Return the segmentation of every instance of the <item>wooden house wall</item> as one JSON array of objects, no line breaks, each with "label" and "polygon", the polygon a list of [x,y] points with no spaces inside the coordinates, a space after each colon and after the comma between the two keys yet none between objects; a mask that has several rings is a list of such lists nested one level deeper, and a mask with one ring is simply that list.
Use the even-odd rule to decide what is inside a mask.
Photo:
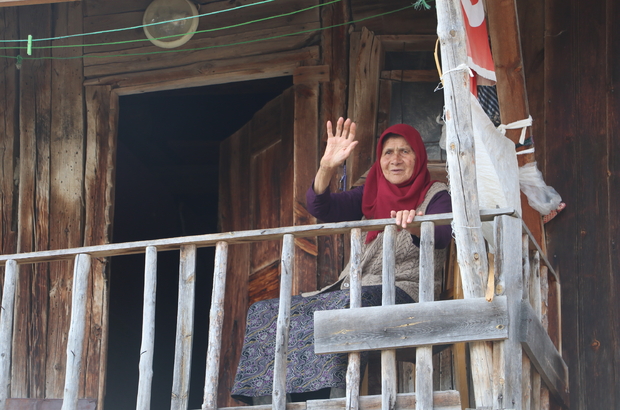
[{"label": "wooden house wall", "polygon": [[[199,34],[183,48],[201,49],[176,53],[127,56],[161,50],[145,42],[83,48],[85,59],[25,60],[19,70],[12,59],[0,58],[0,245],[4,253],[97,244],[109,240],[104,197],[110,200],[104,180],[112,171],[108,162],[94,164],[87,159],[104,157],[94,151],[104,149],[106,158],[112,158],[114,134],[109,121],[115,114],[115,99],[120,94],[221,82],[235,70],[237,80],[292,74],[296,65],[328,64],[331,82],[321,85],[320,121],[346,114],[348,73],[348,27],[316,32],[312,29],[344,21],[355,20],[404,5],[402,1],[353,0],[287,17],[285,25],[271,20],[252,28],[243,26],[222,34],[214,32]],[[586,2],[575,0],[518,0],[529,107],[534,119],[536,156],[548,182],[561,193],[569,208],[546,226],[548,252],[562,279],[563,349],[570,371],[572,409],[617,408],[620,404],[620,391],[615,387],[620,379],[618,276],[620,262],[617,249],[619,223],[614,204],[619,197],[618,132],[620,102],[615,92],[620,74],[620,34],[612,28],[620,16],[620,6],[613,0]],[[66,264],[21,269],[17,311],[21,313],[15,325],[12,397],[60,397],[62,386],[71,271]],[[3,39],[50,36],[139,25],[143,11],[151,0],[88,0],[63,4],[0,8],[0,35]],[[105,370],[105,264],[98,264],[91,275],[88,357],[82,397],[100,397],[102,390],[101,375]],[[376,34],[434,34],[436,22],[422,11],[410,11],[354,24],[354,31],[361,31],[363,25]],[[319,284],[327,281],[338,264],[337,246],[328,239],[319,243]],[[316,0],[285,1],[246,12],[255,18],[311,6]],[[90,43],[144,38],[140,28],[124,32],[93,36],[82,41]],[[221,45],[306,30],[310,31],[269,41],[231,47]],[[81,49],[55,49],[42,55],[79,57]],[[202,3],[201,12],[229,7],[229,2]],[[224,14],[217,18],[217,24],[226,25],[229,18]],[[198,29],[209,28],[211,23],[205,19]],[[2,50],[7,55],[16,55],[15,50]]]},{"label": "wooden house wall", "polygon": [[534,119],[534,135],[537,159],[549,185],[556,187],[568,207],[546,226],[548,256],[559,273],[562,285],[562,345],[564,357],[569,367],[571,409],[615,409],[620,407],[620,302],[619,215],[615,207],[620,197],[620,137],[620,98],[616,92],[620,82],[620,34],[615,26],[620,16],[620,6],[616,0],[602,0],[588,3],[577,0],[548,0],[544,1],[518,0],[518,7],[530,110]]}]

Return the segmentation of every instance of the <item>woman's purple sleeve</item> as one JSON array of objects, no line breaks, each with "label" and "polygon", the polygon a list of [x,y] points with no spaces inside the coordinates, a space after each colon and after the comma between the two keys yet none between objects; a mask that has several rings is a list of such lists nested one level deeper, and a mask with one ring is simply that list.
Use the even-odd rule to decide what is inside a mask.
[{"label": "woman's purple sleeve", "polygon": [[359,220],[363,217],[362,208],[362,204],[363,186],[353,188],[351,190],[338,193],[330,193],[329,188],[323,194],[316,194],[313,188],[314,180],[306,194],[306,204],[308,212],[318,219],[325,222],[337,222]]}]

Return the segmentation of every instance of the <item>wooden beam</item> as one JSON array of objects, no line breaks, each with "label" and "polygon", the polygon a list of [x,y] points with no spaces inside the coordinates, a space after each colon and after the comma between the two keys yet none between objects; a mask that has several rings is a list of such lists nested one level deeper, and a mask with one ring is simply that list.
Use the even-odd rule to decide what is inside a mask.
[{"label": "wooden beam", "polygon": [[[530,114],[522,60],[519,28],[515,0],[498,0],[486,2],[488,17],[488,26],[493,52],[497,82],[497,91],[502,123],[507,124],[528,118]],[[532,208],[522,193],[522,209],[523,219],[532,232],[538,243],[542,244],[544,250],[545,245],[541,215]],[[534,153],[523,155],[518,155],[519,166],[535,161]],[[521,130],[506,130],[506,136],[517,144],[519,140]],[[520,150],[533,147],[528,146],[517,149]],[[531,127],[528,135],[531,136]]]},{"label": "wooden beam", "polygon": [[508,337],[508,322],[506,297],[500,296],[488,303],[485,298],[477,298],[364,308],[315,312],[315,353],[330,353],[400,348],[435,344],[444,344],[485,340],[501,340]]},{"label": "wooden beam", "polygon": [[394,80],[392,81],[415,82],[439,82],[440,80],[438,72],[435,70],[394,70],[390,71],[381,71],[381,79]]},{"label": "wooden beam", "polygon": [[[156,246],[159,251],[172,250],[178,250],[182,245],[195,244],[199,247],[215,246],[219,241],[226,241],[229,245],[238,244],[245,244],[258,241],[281,239],[286,234],[291,233],[297,238],[309,237],[330,234],[348,233],[352,228],[359,228],[363,231],[379,230],[388,225],[394,224],[395,218],[383,219],[333,223],[254,230],[237,231],[172,238],[112,244],[26,253],[20,253],[9,255],[0,255],[0,266],[4,265],[8,260],[14,259],[19,264],[23,264],[72,259],[76,255],[80,253],[87,253],[94,257],[102,257],[144,253],[147,246]],[[431,221],[438,225],[446,225],[451,223],[452,214],[433,214],[416,217],[409,227],[418,226],[425,221]],[[481,210],[480,215],[482,221],[488,221],[499,215],[514,215],[514,209]]]},{"label": "wooden beam", "polygon": [[[451,195],[454,217],[453,224],[457,249],[457,258],[461,274],[465,299],[484,296],[489,272],[486,247],[479,217],[479,208],[475,160],[474,140],[470,98],[470,82],[469,73],[465,70],[467,59],[465,29],[459,0],[436,1],[438,25],[437,30],[441,45],[441,53],[444,76],[444,89],[446,128],[447,163],[450,174]],[[471,366],[477,407],[490,407],[493,403],[490,364],[493,360],[491,347],[484,343],[474,343],[470,345]]]},{"label": "wooden beam", "polygon": [[77,1],[82,1],[80,0],[0,0],[0,7],[22,6],[29,5],[49,4],[54,3],[68,2]]},{"label": "wooden beam", "polygon": [[549,389],[551,394],[562,403],[568,403],[568,369],[566,364],[545,330],[537,314],[530,305],[528,301],[524,300],[521,304],[521,321],[520,340],[524,350],[527,354]]},{"label": "wooden beam", "polygon": [[[335,398],[337,399],[317,400],[308,400],[307,402],[287,403],[286,410],[340,410],[344,408],[345,404],[345,398]],[[433,392],[433,410],[461,410],[461,402],[459,392],[454,390],[447,391],[437,391]],[[396,403],[395,410],[415,409],[416,405],[416,393],[405,393],[396,395]],[[371,396],[360,396],[360,410],[377,410],[381,409],[381,396],[377,395]],[[253,406],[252,410],[272,410],[272,404]],[[221,408],[218,410],[246,410],[249,408],[244,406],[242,407],[233,407]]]}]

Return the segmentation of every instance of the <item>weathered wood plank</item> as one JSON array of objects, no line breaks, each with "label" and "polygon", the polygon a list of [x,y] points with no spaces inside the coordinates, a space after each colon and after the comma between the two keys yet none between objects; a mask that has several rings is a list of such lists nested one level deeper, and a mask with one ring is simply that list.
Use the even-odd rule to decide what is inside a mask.
[{"label": "weathered wood plank", "polygon": [[202,410],[213,410],[217,409],[217,396],[219,381],[220,355],[221,350],[223,321],[225,313],[224,309],[225,289],[227,270],[228,244],[224,242],[217,243],[216,249],[213,286],[211,303],[207,357],[203,404],[202,405]]},{"label": "weathered wood plank", "polygon": [[[30,410],[34,409],[39,410],[61,410],[63,399],[39,399],[17,398],[9,398],[7,401],[7,410]],[[77,405],[77,410],[97,410],[97,401],[93,399],[79,399]]]},{"label": "weathered wood plank", "polygon": [[[351,231],[350,281],[350,309],[361,308],[362,304],[361,277],[361,268],[360,268],[362,252],[362,234],[360,229],[356,228]],[[359,410],[359,392],[361,372],[360,354],[356,352],[354,353],[349,353],[349,359],[346,377],[346,401],[345,410]]]},{"label": "weathered wood plank", "polygon": [[[76,246],[81,246],[84,242],[84,194],[85,122],[82,68],[82,49],[78,48],[58,48],[52,50],[52,57],[69,59],[53,59],[51,65],[51,105],[49,155],[49,249],[64,249]],[[55,263],[50,265],[49,280],[49,288],[54,290],[53,303],[49,303],[47,354],[46,397],[62,397],[64,375],[66,336],[69,325],[69,315],[66,308],[69,304],[70,292],[71,270],[67,264]],[[56,4],[52,7],[51,22],[54,35],[58,36],[74,34],[83,32],[82,21],[82,2],[77,2]],[[96,393],[99,382],[96,377],[90,377],[88,383],[94,383],[93,390],[85,382],[80,386],[79,397],[83,397],[85,387]],[[69,45],[68,39],[55,40],[52,45]],[[73,44],[81,42],[81,38],[71,40]],[[90,329],[90,316],[87,323]]]},{"label": "weathered wood plank", "polygon": [[[252,0],[242,0],[233,4],[223,1],[211,2],[200,5],[199,14],[217,13],[212,15],[200,17],[197,32],[188,43],[190,47],[197,39],[234,35],[249,31],[273,29],[287,25],[293,29],[307,23],[318,21],[319,8],[301,11],[317,4],[316,0],[273,1],[245,8],[239,11],[225,11],[259,2]],[[152,43],[146,37],[143,28],[139,27],[129,30],[114,31],[100,34],[89,35],[85,39],[85,44],[104,44],[85,48],[85,54],[107,52],[116,52],[129,49],[139,52],[145,47],[152,47]],[[88,16],[84,16],[84,25],[85,31],[90,33],[141,26],[144,12],[148,3],[142,8],[136,7],[137,2],[133,0],[131,6],[134,10],[123,11],[124,6],[119,4],[107,14]],[[250,21],[257,21],[250,24],[243,24],[237,27],[233,26]],[[290,14],[286,16],[275,18],[268,18],[284,14]]]},{"label": "weathered wood plank", "polygon": [[[392,225],[385,228],[383,234],[382,275],[382,308],[394,305],[396,300],[395,291],[395,258],[396,226]],[[382,410],[395,410],[397,390],[397,377],[396,354],[396,350],[381,350],[381,378]],[[316,332],[315,335],[315,352],[318,352],[316,342]],[[315,317],[315,326],[316,324],[316,315]]]},{"label": "weathered wood plank", "polygon": [[[346,398],[335,398],[337,399],[319,400],[309,400],[306,402],[292,403],[288,403],[286,409],[289,410],[339,410],[344,408]],[[433,394],[434,401],[433,406],[433,410],[461,410],[461,405],[460,396],[458,391],[453,390],[449,391],[435,391]],[[415,393],[407,393],[396,395],[396,410],[403,410],[415,408],[416,402],[416,397]],[[376,395],[374,396],[360,396],[360,410],[377,410],[381,409],[381,396]],[[252,407],[255,410],[272,410],[271,405],[260,405]],[[221,408],[218,410],[244,410],[248,407],[233,407]]]},{"label": "weathered wood plank", "polygon": [[377,307],[315,312],[315,352],[322,353],[373,350],[393,348],[483,340],[504,340],[508,334],[507,306],[505,297],[496,297],[493,302],[488,302],[483,298],[477,298]]},{"label": "weathered wood plank", "polygon": [[[319,86],[318,82],[313,81],[308,83],[297,83],[294,87],[294,105],[295,109],[294,116],[295,120],[293,126],[293,182],[292,188],[293,204],[293,225],[297,226],[316,223],[316,219],[308,212],[305,206],[305,197],[308,185],[312,181],[318,167],[317,161],[318,153],[317,135],[319,134],[318,121]],[[317,264],[316,251],[317,247],[316,238],[307,238],[305,247],[299,246],[295,248],[295,268],[298,273],[294,279],[292,291],[296,294],[317,289]],[[298,237],[295,242],[300,242]]]},{"label": "weathered wood plank", "polygon": [[438,72],[435,70],[394,70],[390,71],[381,71],[381,79],[396,81],[409,82],[439,82],[440,80]]},{"label": "weathered wood plank", "polygon": [[145,260],[143,308],[142,331],[140,351],[138,392],[137,397],[136,410],[149,410],[150,408],[153,371],[154,344],[155,342],[155,318],[156,298],[157,276],[157,249],[149,246],[146,250]]},{"label": "weathered wood plank", "polygon": [[0,315],[0,409],[4,410],[7,408],[6,401],[10,394],[11,376],[12,342],[16,287],[19,277],[19,269],[15,261],[9,261],[6,266],[4,274],[4,281],[2,295],[2,301]]},{"label": "weathered wood plank", "polygon": [[128,50],[110,53],[99,53],[89,54],[84,61],[84,77],[105,76],[109,75],[183,66],[190,64],[214,60],[230,58],[242,55],[246,56],[273,53],[301,48],[306,45],[319,27],[319,23],[313,22],[296,27],[292,31],[290,27],[246,32],[237,35],[223,36],[212,39],[201,39],[186,45],[182,48],[165,51],[155,46],[142,48],[138,53]]},{"label": "weathered wood plank", "polygon": [[437,40],[436,32],[432,34],[394,35],[388,35],[384,34],[376,36],[381,42],[385,51],[409,52],[416,51],[433,51]]},{"label": "weathered wood plank", "polygon": [[[219,229],[224,232],[245,229],[249,226],[249,213],[245,210],[249,201],[249,181],[247,177],[250,158],[250,143],[247,133],[235,133],[220,144],[220,157],[219,206]],[[224,303],[226,315],[224,319],[223,334],[227,335],[227,342],[222,348],[219,380],[218,405],[223,406],[231,406],[236,402],[229,396],[233,383],[245,332],[246,314],[249,304],[247,297],[239,298],[226,298]],[[227,266],[229,272],[226,283],[226,295],[236,294],[241,295],[248,295],[248,278],[250,255],[250,244],[241,244],[234,246],[229,246],[229,250]]]},{"label": "weathered wood plank", "polygon": [[495,219],[495,235],[496,252],[494,260],[495,271],[498,276],[496,283],[496,290],[499,295],[506,295],[509,322],[513,325],[508,328],[508,340],[494,344],[493,363],[493,408],[521,408],[522,356],[522,349],[519,340],[519,326],[521,315],[522,284],[523,274],[521,263],[521,219],[510,217],[500,216]]},{"label": "weathered wood plank", "polygon": [[[525,233],[522,237],[522,275],[523,279],[522,296],[522,300],[529,300],[530,293],[531,277],[532,272],[530,266],[529,241],[528,237]],[[523,410],[530,410],[532,385],[531,384],[531,366],[530,361],[527,355],[522,355],[522,385],[521,389],[522,393],[522,402]]]},{"label": "weathered wood plank", "polygon": [[[321,10],[321,21],[322,27],[331,27],[321,31],[322,41],[322,59],[320,63],[328,66],[330,81],[321,84],[320,101],[319,105],[320,111],[318,123],[320,139],[318,151],[318,156],[324,152],[327,136],[325,124],[329,119],[333,122],[346,115],[347,89],[349,69],[349,38],[348,25],[342,24],[350,20],[350,10],[348,1],[340,1],[333,4],[323,6]],[[339,235],[318,237],[317,274],[317,288],[322,288],[336,281],[344,263],[343,261],[348,253],[345,248],[348,244],[346,240]],[[343,168],[339,168],[331,183],[330,188],[332,192],[337,192]],[[319,159],[317,155],[317,164]]]},{"label": "weathered wood plank", "polygon": [[[470,99],[470,82],[469,73],[465,69],[467,60],[465,31],[461,10],[461,2],[456,0],[445,0],[436,2],[438,23],[437,31],[441,46],[445,107],[446,129],[447,162],[450,175],[451,194],[454,216],[454,229],[457,251],[457,258],[461,274],[465,298],[483,297],[488,277],[488,266],[487,255],[478,212],[479,208],[475,162],[475,154]],[[471,367],[477,407],[490,407],[493,403],[491,378],[492,353],[488,345],[481,343],[470,344]]]},{"label": "weathered wood plank", "polygon": [[80,380],[83,359],[82,356],[85,335],[86,319],[87,289],[88,287],[91,259],[89,255],[82,254],[77,256],[74,263],[73,282],[71,301],[71,317],[66,350],[66,368],[62,410],[77,410],[79,396]]},{"label": "weathered wood plank", "polygon": [[379,80],[383,57],[381,42],[375,38],[374,33],[363,27],[357,55],[351,54],[355,73],[351,76],[350,81],[355,83],[353,87],[353,99],[349,99],[349,111],[348,116],[357,123],[356,139],[358,143],[356,149],[347,161],[348,183],[350,189],[351,184],[359,179],[364,172],[371,166],[374,156],[375,140],[377,132],[376,124],[379,94]]},{"label": "weathered wood plank", "polygon": [[330,76],[329,67],[325,65],[320,66],[307,66],[297,67],[293,75],[293,84],[307,84],[309,85],[321,82],[330,82]]},{"label": "weathered wood plank", "polygon": [[[15,185],[15,175],[17,157],[19,153],[19,105],[18,101],[19,89],[19,81],[18,70],[12,59],[5,58],[0,60],[0,126],[3,130],[3,138],[0,138],[0,249],[4,254],[16,252],[17,244],[17,208],[14,200],[18,195],[18,189]],[[18,36],[18,28],[15,23],[19,20],[16,8],[0,9],[0,37],[7,40],[16,40]],[[4,50],[5,55],[16,56],[18,51]]]},{"label": "weathered wood plank", "polygon": [[[19,145],[14,146],[19,148],[19,181],[17,205],[17,218],[13,223],[17,231],[17,252],[26,252],[49,249],[50,219],[50,133],[50,120],[52,99],[51,82],[51,60],[35,60],[21,66],[19,78]],[[48,338],[49,312],[49,266],[41,265],[40,267],[24,266],[21,271],[23,277],[18,286],[18,295],[16,302],[15,333],[13,337],[13,358],[11,372],[11,397],[46,397],[46,382],[49,370]],[[35,36],[47,37],[51,32],[51,6],[35,6],[30,14],[19,13],[19,28]],[[59,340],[56,352],[57,364],[63,371],[57,374],[60,383],[55,391],[60,395],[64,378],[64,342]],[[49,57],[51,53],[44,49],[42,56]]]},{"label": "weathered wood plank", "polygon": [[564,361],[547,334],[537,315],[527,301],[523,301],[521,305],[522,326],[520,330],[520,339],[524,351],[526,352],[550,391],[552,395],[562,403],[567,403],[568,393],[567,389],[568,373],[568,369]]},{"label": "weathered wood plank", "polygon": [[272,402],[274,410],[286,410],[286,385],[287,363],[289,332],[291,297],[291,293],[293,285],[294,267],[294,237],[290,234],[283,237],[282,249],[281,276],[279,306],[275,350]]},{"label": "weathered wood plank", "polygon": [[193,335],[194,315],[195,303],[196,245],[184,245],[181,249],[180,255],[178,304],[174,362],[174,369],[171,399],[171,410],[183,410],[187,409],[189,398],[191,363]]},{"label": "weathered wood plank", "polygon": [[[83,247],[6,255],[0,255],[0,266],[5,264],[8,259],[15,259],[19,264],[58,260],[67,260],[80,253],[87,253],[94,257],[105,257],[109,256],[142,253],[147,246],[156,246],[160,251],[167,250],[174,250],[185,244],[194,244],[198,247],[214,246],[218,241],[224,241],[230,244],[246,244],[254,241],[271,240],[281,238],[286,234],[294,234],[296,238],[336,233],[347,233],[353,228],[359,228],[363,231],[382,230],[385,226],[395,224],[395,218],[383,219],[299,226],[257,230],[237,231],[172,238]],[[437,225],[451,224],[452,214],[433,214],[431,215],[417,216],[409,226],[418,226],[425,221],[432,221]],[[514,215],[514,209],[499,209],[495,210],[481,210],[480,216],[482,221],[492,220],[496,215]]]},{"label": "weathered wood plank", "polygon": [[171,89],[228,82],[234,82],[265,77],[274,77],[292,75],[296,67],[303,62],[312,62],[318,59],[318,47],[313,46],[297,50],[245,57],[239,57],[205,62],[203,61],[179,67],[169,68],[93,78],[85,81],[85,85],[113,85],[122,89],[116,91],[122,94],[130,93],[134,90],[144,89],[155,90]]},{"label": "weathered wood plank", "polygon": [[[366,20],[357,25],[357,31],[362,24],[370,30],[379,33],[387,33],[403,35],[434,34],[437,27],[434,14],[428,10],[419,10],[411,7],[397,13],[398,18],[375,18]],[[351,2],[352,16],[352,20],[356,20],[395,10],[411,4],[397,0],[383,0],[380,2],[369,0],[356,0]]]},{"label": "weathered wood plank", "polygon": [[[420,242],[419,281],[419,303],[433,302],[434,298],[434,280],[435,274],[434,251],[435,247],[434,234],[435,231],[433,222],[425,222],[421,224]],[[433,409],[433,377],[432,346],[421,346],[416,349],[416,369],[415,388],[417,400],[416,405],[417,410]]]},{"label": "weathered wood plank", "polygon": [[[515,0],[492,1],[487,8],[489,33],[495,66],[495,71],[497,79],[497,91],[502,123],[506,124],[528,118],[530,114],[521,53],[520,35]],[[522,217],[538,242],[544,247],[542,220],[539,213],[532,208],[522,194]],[[519,166],[535,161],[534,154],[518,155]],[[506,130],[506,137],[517,143],[519,139],[521,130]],[[530,148],[529,146],[518,149],[519,150]],[[532,136],[530,127],[528,135]]]},{"label": "weathered wood plank", "polygon": [[54,3],[62,2],[79,1],[81,0],[0,0],[0,7],[25,6],[23,5],[34,5]]},{"label": "weathered wood plank", "polygon": [[[116,148],[116,126],[118,115],[118,99],[109,86],[84,88],[86,107],[86,151],[84,185],[85,183],[85,197],[84,246],[99,245],[111,242],[111,233],[113,209],[113,186],[108,182],[113,180],[115,170],[114,159]],[[103,399],[105,393],[108,322],[108,286],[107,275],[108,263],[107,259],[102,258],[91,261],[91,275],[88,306],[91,320],[87,350],[86,369],[86,379],[85,396]]]}]

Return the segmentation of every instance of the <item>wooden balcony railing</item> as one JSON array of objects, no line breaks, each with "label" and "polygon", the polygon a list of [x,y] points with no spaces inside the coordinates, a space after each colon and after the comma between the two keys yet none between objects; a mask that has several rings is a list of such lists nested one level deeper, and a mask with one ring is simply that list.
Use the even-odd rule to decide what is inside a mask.
[{"label": "wooden balcony railing", "polygon": [[[188,405],[194,310],[194,279],[196,248],[216,247],[206,366],[203,410],[218,410],[217,398],[223,323],[227,257],[228,245],[269,240],[282,240],[280,302],[277,332],[272,405],[254,406],[263,409],[324,409],[328,408],[365,409],[462,409],[458,391],[433,392],[432,379],[432,345],[476,341],[494,341],[498,362],[493,364],[492,388],[499,408],[522,409],[522,402],[503,403],[502,398],[517,391],[524,401],[548,392],[561,403],[566,403],[567,369],[558,350],[545,330],[543,312],[547,296],[547,282],[540,279],[540,272],[551,272],[558,284],[557,276],[526,233],[522,236],[522,223],[512,210],[481,211],[481,221],[495,221],[495,265],[492,298],[433,301],[433,251],[434,225],[451,224],[452,214],[442,214],[417,217],[412,224],[421,226],[420,279],[419,303],[395,306],[393,242],[396,230],[393,219],[371,220],[222,233],[0,256],[0,265],[6,266],[0,318],[0,387],[0,410],[4,409],[9,396],[12,328],[15,294],[19,265],[74,259],[74,271],[63,410],[77,410],[79,381],[85,326],[86,294],[91,258],[145,253],[145,277],[142,339],[140,353],[137,410],[148,410],[150,405],[155,324],[156,261],[158,251],[180,250],[179,294],[171,410],[186,410]],[[286,403],[286,364],[293,269],[294,238],[298,238],[351,232],[351,309],[317,312],[315,320],[316,353],[349,352],[346,399],[312,400],[305,403]],[[383,306],[361,308],[360,264],[362,231],[384,230]],[[382,350],[382,396],[359,396],[360,352],[366,350]],[[397,394],[395,349],[416,346],[416,393]],[[524,350],[535,371],[521,358]]]}]

